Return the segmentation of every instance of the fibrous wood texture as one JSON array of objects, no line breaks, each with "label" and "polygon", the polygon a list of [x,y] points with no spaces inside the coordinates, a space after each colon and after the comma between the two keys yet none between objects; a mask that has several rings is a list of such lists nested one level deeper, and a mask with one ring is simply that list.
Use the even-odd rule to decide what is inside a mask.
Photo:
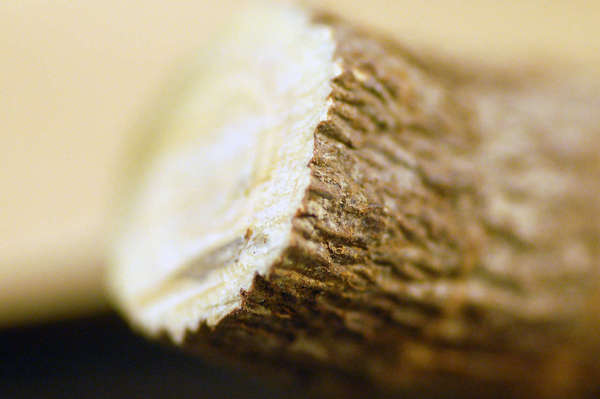
[{"label": "fibrous wood texture", "polygon": [[[251,286],[240,290],[241,305],[215,323],[188,330],[182,343],[192,350],[215,353],[247,363],[280,366],[319,383],[320,390],[326,385],[374,387],[382,393],[415,392],[474,396],[506,393],[542,396],[591,395],[599,389],[598,352],[600,193],[600,102],[588,88],[563,83],[463,75],[443,66],[419,62],[393,43],[366,33],[330,17],[318,16],[311,23],[328,26],[333,34],[338,72],[332,80],[326,116],[315,128],[309,182],[300,206],[293,216],[289,242],[266,273],[254,275]],[[253,232],[250,228],[244,238],[251,241]]]}]

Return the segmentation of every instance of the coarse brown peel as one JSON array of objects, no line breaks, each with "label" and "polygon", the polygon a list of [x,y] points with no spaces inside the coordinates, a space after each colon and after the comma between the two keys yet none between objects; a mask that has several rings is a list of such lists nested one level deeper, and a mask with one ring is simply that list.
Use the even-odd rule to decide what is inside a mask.
[{"label": "coarse brown peel", "polygon": [[457,79],[445,68],[423,66],[396,45],[329,17],[314,17],[292,6],[256,6],[219,48],[205,57],[197,77],[163,126],[158,153],[151,159],[116,244],[110,284],[119,307],[136,327],[153,337],[165,334],[177,344],[252,364],[278,365],[325,385],[350,388],[358,384],[389,393],[409,391],[476,396],[482,392],[545,396],[584,395],[598,389],[597,356],[598,331],[594,331],[597,309],[600,214],[600,132],[599,97],[555,84]]}]

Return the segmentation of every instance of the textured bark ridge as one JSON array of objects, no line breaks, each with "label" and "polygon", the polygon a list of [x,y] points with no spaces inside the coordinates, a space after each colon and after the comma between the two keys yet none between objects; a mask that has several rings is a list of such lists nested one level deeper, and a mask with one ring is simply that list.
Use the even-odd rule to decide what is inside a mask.
[{"label": "textured bark ridge", "polygon": [[327,16],[314,22],[333,26],[341,72],[333,81],[327,118],[314,131],[314,155],[310,162],[311,180],[300,209],[294,217],[291,242],[266,275],[255,275],[251,288],[241,292],[242,305],[213,326],[186,333],[185,345],[192,350],[210,351],[252,364],[282,365],[314,380],[377,387],[387,393],[406,391],[479,395],[496,392],[546,396],[589,395],[599,388],[598,353],[598,273],[600,216],[600,103],[587,93],[570,93],[572,87],[513,81],[498,82],[463,78],[420,64],[392,43],[369,35]]}]

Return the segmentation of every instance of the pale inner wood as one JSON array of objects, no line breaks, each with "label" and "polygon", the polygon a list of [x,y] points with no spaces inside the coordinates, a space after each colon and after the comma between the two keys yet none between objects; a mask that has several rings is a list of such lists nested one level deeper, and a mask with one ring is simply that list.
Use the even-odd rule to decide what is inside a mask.
[{"label": "pale inner wood", "polygon": [[231,24],[236,29],[225,34],[215,46],[199,55],[194,77],[174,110],[167,115],[162,129],[155,138],[158,150],[150,156],[114,250],[111,284],[118,301],[122,303],[133,320],[150,333],[166,330],[178,341],[187,329],[194,328],[203,320],[211,326],[240,304],[239,289],[248,289],[256,272],[264,274],[288,243],[292,217],[300,205],[310,179],[309,161],[312,157],[314,133],[317,124],[326,117],[327,97],[331,90],[329,83],[335,73],[333,56],[334,42],[329,28],[312,24],[308,16],[294,8],[269,4],[264,8],[256,6]]}]

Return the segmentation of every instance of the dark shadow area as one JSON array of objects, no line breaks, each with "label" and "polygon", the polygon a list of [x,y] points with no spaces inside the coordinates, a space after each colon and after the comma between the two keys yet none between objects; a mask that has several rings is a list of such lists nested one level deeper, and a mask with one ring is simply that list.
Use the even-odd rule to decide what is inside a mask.
[{"label": "dark shadow area", "polygon": [[116,399],[189,398],[264,398],[291,397],[282,387],[266,386],[259,378],[234,370],[212,365],[202,360],[147,341],[131,332],[125,324],[115,315],[107,315],[99,317],[58,322],[38,326],[12,329],[0,331],[0,399],[37,398],[104,398]]}]

